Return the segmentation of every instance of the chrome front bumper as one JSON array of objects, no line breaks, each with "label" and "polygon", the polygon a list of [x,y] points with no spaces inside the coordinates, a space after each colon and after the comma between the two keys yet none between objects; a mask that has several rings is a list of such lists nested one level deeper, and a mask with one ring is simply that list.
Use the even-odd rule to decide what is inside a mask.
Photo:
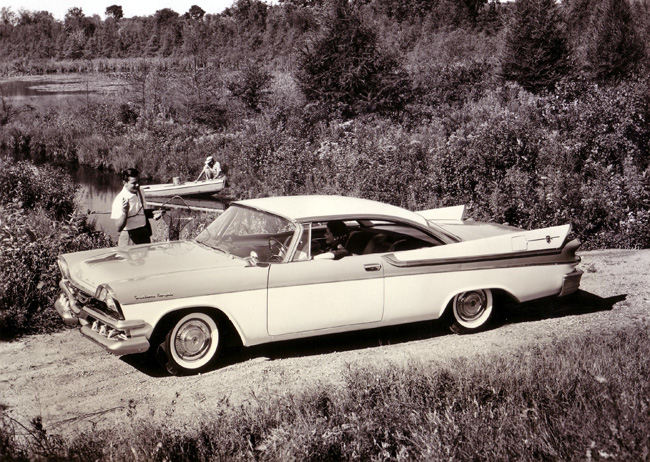
[{"label": "chrome front bumper", "polygon": [[145,322],[141,320],[128,321],[116,320],[93,308],[85,306],[79,307],[71,291],[65,281],[61,281],[60,286],[63,292],[55,303],[56,310],[67,324],[72,325],[80,324],[82,334],[102,346],[115,355],[123,355],[146,352],[151,346],[145,335],[132,336],[132,331],[145,328]]}]

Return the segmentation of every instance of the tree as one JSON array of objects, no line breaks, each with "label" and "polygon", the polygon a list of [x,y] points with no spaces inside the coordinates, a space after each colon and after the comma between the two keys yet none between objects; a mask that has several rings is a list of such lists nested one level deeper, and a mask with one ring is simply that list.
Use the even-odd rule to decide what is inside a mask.
[{"label": "tree", "polygon": [[529,91],[537,92],[551,87],[562,77],[566,74],[567,68],[568,47],[565,27],[560,15],[555,0],[516,0],[513,16],[505,33],[503,53],[501,57],[501,76],[506,80],[516,81]]},{"label": "tree", "polygon": [[186,14],[189,18],[194,20],[197,21],[202,19],[206,12],[200,7],[196,5],[192,5]]},{"label": "tree", "polygon": [[325,105],[331,109],[338,107],[344,117],[349,117],[363,113],[399,111],[408,102],[410,84],[407,74],[401,67],[396,58],[380,49],[376,33],[362,22],[361,16],[354,6],[343,0],[335,0],[332,11],[323,28],[324,32],[301,50],[296,78],[301,89],[309,101]]},{"label": "tree", "polygon": [[584,66],[588,73],[597,80],[608,80],[627,75],[637,67],[643,55],[643,45],[635,28],[629,4],[626,0],[600,0],[596,5],[590,20],[587,32],[584,37]]},{"label": "tree", "polygon": [[484,5],[486,4],[488,0],[464,0],[465,5],[467,8],[470,18],[475,21]]},{"label": "tree", "polygon": [[120,19],[124,17],[122,6],[117,5],[113,5],[106,8],[105,13],[106,17],[111,17],[115,19]]},{"label": "tree", "polygon": [[228,83],[228,88],[233,95],[241,99],[249,109],[258,112],[260,111],[260,107],[268,93],[270,93],[269,87],[274,77],[258,63],[254,62],[249,62],[243,71]]}]

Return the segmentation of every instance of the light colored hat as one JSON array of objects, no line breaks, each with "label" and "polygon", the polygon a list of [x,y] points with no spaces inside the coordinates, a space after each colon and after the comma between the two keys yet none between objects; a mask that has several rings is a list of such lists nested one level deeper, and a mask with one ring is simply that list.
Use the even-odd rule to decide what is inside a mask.
[{"label": "light colored hat", "polygon": [[205,164],[206,162],[206,164],[214,161],[214,158],[212,156],[208,156],[206,159]]}]

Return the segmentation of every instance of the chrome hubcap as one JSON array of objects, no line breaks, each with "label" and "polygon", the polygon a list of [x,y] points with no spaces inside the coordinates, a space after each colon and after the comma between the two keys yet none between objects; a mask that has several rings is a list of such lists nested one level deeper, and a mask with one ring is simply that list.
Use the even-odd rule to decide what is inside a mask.
[{"label": "chrome hubcap", "polygon": [[189,361],[199,359],[205,355],[211,344],[211,336],[209,327],[203,322],[199,320],[190,320],[179,329],[174,341],[174,346],[178,355],[184,360]]},{"label": "chrome hubcap", "polygon": [[463,320],[469,322],[476,320],[482,315],[486,308],[487,304],[487,297],[483,291],[473,291],[462,294],[458,297],[456,305],[458,316]]}]

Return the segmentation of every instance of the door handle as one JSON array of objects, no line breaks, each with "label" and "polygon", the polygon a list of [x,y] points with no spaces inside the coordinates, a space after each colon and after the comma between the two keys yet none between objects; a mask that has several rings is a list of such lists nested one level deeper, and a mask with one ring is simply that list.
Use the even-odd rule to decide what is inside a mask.
[{"label": "door handle", "polygon": [[364,267],[366,271],[379,271],[381,268],[381,264],[377,263],[372,263],[374,264],[365,264]]}]

